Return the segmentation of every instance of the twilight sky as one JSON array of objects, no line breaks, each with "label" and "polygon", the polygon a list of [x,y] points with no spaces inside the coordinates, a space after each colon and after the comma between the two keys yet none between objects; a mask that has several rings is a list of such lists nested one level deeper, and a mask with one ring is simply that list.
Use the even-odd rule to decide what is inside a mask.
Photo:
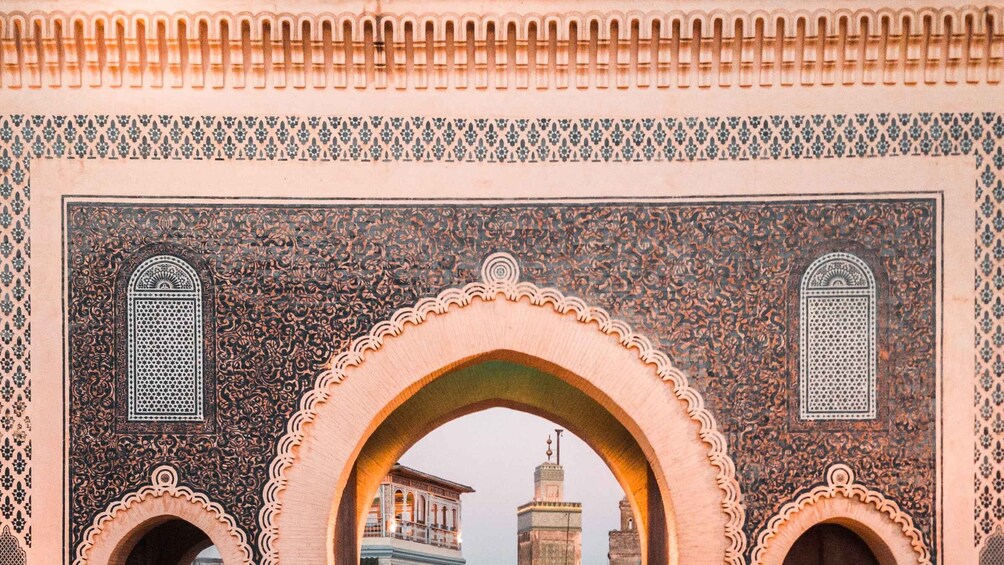
[{"label": "twilight sky", "polygon": [[[477,491],[463,496],[463,553],[469,565],[516,565],[516,507],[533,498],[533,468],[545,460],[546,440],[558,426],[542,418],[503,408],[493,408],[451,421],[426,436],[400,459],[402,464],[471,486]],[[583,503],[583,565],[607,565],[608,531],[619,526],[618,504],[624,493],[602,460],[581,440],[567,431],[562,435],[562,463],[565,469],[565,499]]]}]

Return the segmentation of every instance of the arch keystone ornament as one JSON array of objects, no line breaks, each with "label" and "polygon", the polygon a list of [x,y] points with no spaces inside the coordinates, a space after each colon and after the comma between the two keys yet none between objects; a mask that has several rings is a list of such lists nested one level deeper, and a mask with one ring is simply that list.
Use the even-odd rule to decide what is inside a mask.
[{"label": "arch keystone ornament", "polygon": [[520,269],[518,263],[512,255],[504,252],[497,252],[490,255],[484,260],[481,271],[482,280],[487,284],[503,284],[507,283],[513,285],[519,283],[520,273]]},{"label": "arch keystone ornament", "polygon": [[751,556],[751,565],[781,565],[795,541],[812,526],[824,523],[833,523],[849,528],[867,543],[882,565],[932,565],[931,556],[920,531],[915,527],[912,518],[894,502],[881,493],[856,483],[854,472],[846,464],[834,464],[826,471],[826,484],[817,486],[785,505],[772,517],[759,535]]},{"label": "arch keystone ornament", "polygon": [[[151,475],[151,483],[110,504],[106,510],[97,516],[84,535],[84,541],[78,546],[73,565],[103,564],[114,562],[113,558],[129,540],[137,541],[136,532],[159,518],[180,518],[201,529],[219,550],[225,565],[252,565],[253,554],[246,535],[233,518],[217,503],[211,501],[206,495],[178,485],[178,473],[172,466],[163,465],[154,469]],[[122,554],[123,563],[126,556]]]},{"label": "arch keystone ornament", "polygon": [[[670,546],[669,563],[701,562],[743,565],[747,542],[743,532],[745,509],[733,462],[728,453],[726,440],[700,395],[666,353],[657,350],[647,338],[634,332],[626,322],[613,319],[605,310],[587,305],[583,300],[520,279],[519,263],[510,253],[496,252],[485,258],[480,271],[482,281],[443,290],[436,297],[421,299],[413,306],[400,309],[336,355],[299,402],[300,409],[290,419],[270,467],[270,479],[263,491],[264,505],[259,516],[262,531],[258,539],[263,565],[279,565],[280,549],[300,559],[318,559],[312,551],[331,551],[318,545],[303,550],[303,544],[317,543],[303,527],[322,527],[330,519],[347,473],[332,466],[354,465],[355,454],[343,438],[358,431],[364,442],[374,425],[367,408],[356,405],[336,425],[330,415],[339,403],[349,402],[361,387],[379,387],[385,395],[397,395],[396,383],[379,383],[382,365],[397,363],[399,354],[412,359],[414,373],[421,379],[489,349],[515,351],[531,356],[539,355],[537,337],[544,340],[550,331],[573,332],[581,341],[553,353],[554,359],[540,358],[574,374],[585,366],[595,347],[612,348],[606,353],[640,361],[624,374],[653,376],[637,384],[643,393],[630,395],[633,399],[659,397],[646,391],[659,391],[677,403],[652,401],[683,435],[668,435],[652,454],[665,458],[652,467],[667,494],[678,499],[666,503],[676,514],[668,517],[671,541],[678,531],[689,536],[689,545]],[[404,353],[426,336],[446,331],[457,337],[440,359],[425,346],[425,356]],[[481,331],[486,316],[502,320],[489,332]],[[590,372],[592,386],[603,385],[602,379],[611,377]],[[382,403],[371,412],[377,420],[388,408]],[[667,477],[683,457],[688,457],[677,475]],[[703,556],[702,539],[716,549]],[[329,485],[316,483],[318,475],[326,475]],[[367,366],[378,367],[370,374],[351,375],[365,372]],[[505,328],[521,327],[518,337]],[[338,385],[349,387],[340,395],[336,392]],[[283,527],[283,513],[288,512],[288,525]],[[385,359],[373,360],[382,349]],[[395,370],[400,379],[413,378]],[[327,523],[329,537],[334,529]],[[313,468],[323,460],[320,470]]]}]

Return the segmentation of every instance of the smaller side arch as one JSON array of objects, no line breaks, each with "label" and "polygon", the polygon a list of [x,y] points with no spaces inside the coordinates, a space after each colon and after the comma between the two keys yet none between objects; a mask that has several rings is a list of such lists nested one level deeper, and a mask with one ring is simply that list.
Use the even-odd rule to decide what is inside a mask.
[{"label": "smaller side arch", "polygon": [[26,552],[21,546],[20,540],[11,533],[10,527],[5,525],[0,536],[0,562],[4,565],[26,565]]},{"label": "smaller side arch", "polygon": [[130,546],[152,527],[164,521],[179,518],[202,530],[219,550],[225,565],[252,565],[253,554],[244,531],[238,527],[235,520],[217,503],[211,501],[206,495],[178,485],[178,475],[173,467],[165,465],[155,469],[151,476],[151,483],[110,504],[108,508],[96,517],[94,522],[85,532],[84,539],[78,547],[73,565],[104,564],[116,565],[124,560]]},{"label": "smaller side arch", "polygon": [[932,565],[930,553],[911,517],[883,494],[856,483],[853,471],[845,464],[834,464],[826,472],[826,484],[816,487],[783,506],[779,512],[769,520],[759,535],[751,556],[751,565],[782,565],[786,556],[798,538],[813,526],[820,524],[836,524],[846,527],[862,538],[878,559],[880,565]]},{"label": "smaller side arch", "polygon": [[993,565],[1004,562],[1004,532],[999,525],[992,534],[986,539],[980,554],[979,565]]}]

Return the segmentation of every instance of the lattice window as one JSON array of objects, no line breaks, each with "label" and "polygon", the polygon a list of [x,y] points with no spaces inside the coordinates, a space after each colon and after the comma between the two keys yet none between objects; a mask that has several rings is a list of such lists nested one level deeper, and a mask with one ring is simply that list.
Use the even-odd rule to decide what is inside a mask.
[{"label": "lattice window", "polygon": [[980,565],[1004,565],[1004,536],[999,531],[988,538],[980,556]]},{"label": "lattice window", "polygon": [[799,417],[805,420],[873,420],[876,416],[877,329],[876,285],[872,271],[864,261],[849,253],[831,253],[819,258],[810,265],[801,281],[799,325],[800,329]]},{"label": "lattice window", "polygon": [[144,261],[132,274],[128,287],[128,421],[173,422],[202,421],[204,417],[203,394],[203,349],[202,288],[196,272],[188,263],[174,256],[160,255]]}]

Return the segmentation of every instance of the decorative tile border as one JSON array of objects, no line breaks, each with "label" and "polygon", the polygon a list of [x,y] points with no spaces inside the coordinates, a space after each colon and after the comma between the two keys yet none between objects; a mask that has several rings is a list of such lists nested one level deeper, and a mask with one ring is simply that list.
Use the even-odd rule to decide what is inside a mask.
[{"label": "decorative tile border", "polygon": [[1004,130],[998,113],[901,113],[787,116],[684,118],[603,118],[557,119],[384,117],[206,116],[135,115],[9,116],[0,121],[0,167],[24,181],[28,173],[23,158],[85,158],[346,161],[486,162],[497,163],[571,162],[718,161],[755,159],[830,158],[923,155],[927,156],[992,154]]},{"label": "decorative tile border", "polygon": [[1004,115],[995,113],[871,114],[702,118],[600,119],[468,119],[377,117],[234,117],[143,115],[135,116],[81,115],[77,116],[9,115],[0,117],[0,310],[3,314],[0,329],[0,425],[5,433],[0,449],[0,524],[9,527],[26,546],[31,544],[31,466],[30,421],[25,411],[30,400],[30,285],[28,228],[31,160],[41,158],[94,159],[229,159],[242,160],[480,162],[513,163],[564,162],[706,161],[847,158],[910,155],[973,155],[977,198],[975,254],[977,258],[975,320],[977,335],[975,478],[974,541],[978,547],[996,526],[1004,523],[1004,451],[999,447],[1004,430],[1004,355]]}]

